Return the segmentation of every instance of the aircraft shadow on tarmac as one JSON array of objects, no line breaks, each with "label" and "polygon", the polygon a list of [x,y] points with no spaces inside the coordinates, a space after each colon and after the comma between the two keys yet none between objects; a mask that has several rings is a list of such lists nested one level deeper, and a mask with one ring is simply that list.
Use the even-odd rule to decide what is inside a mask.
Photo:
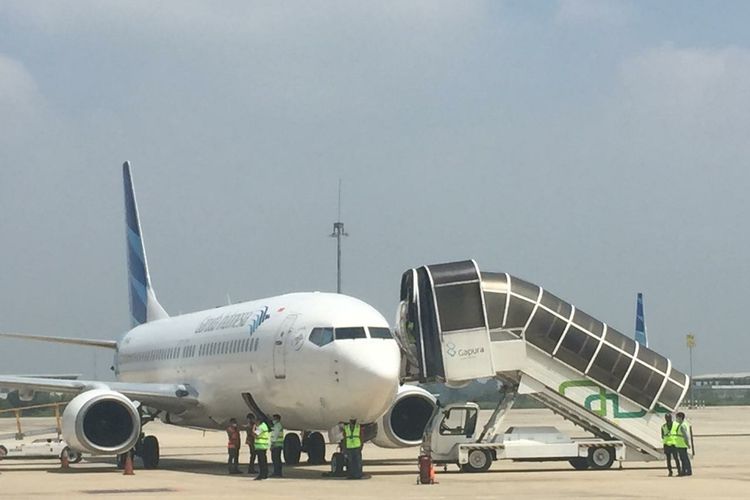
[{"label": "aircraft shadow on tarmac", "polygon": [[[30,467],[28,461],[4,461],[0,469],[11,474],[15,471],[33,471],[68,474],[80,474],[123,473],[116,466],[116,461],[108,457],[87,457],[81,465],[71,465],[69,469],[62,469],[55,462],[36,463]],[[217,476],[228,476],[227,465],[221,462],[197,459],[195,453],[188,458],[176,456],[165,456],[160,459],[159,469],[168,471]],[[407,476],[418,475],[416,459],[376,459],[364,461],[364,469],[367,476]],[[329,472],[328,467],[301,465],[295,466],[284,466],[284,476],[293,479],[322,480],[344,479],[323,474]],[[575,472],[579,474],[614,472],[619,470],[615,467],[604,471],[575,471],[569,467],[552,468],[494,469],[480,474],[548,473],[566,473]],[[446,472],[439,464],[435,470],[440,475],[450,475],[465,474],[451,464]],[[232,477],[254,478],[256,474],[247,474],[247,463],[240,465],[241,473]],[[624,470],[659,470],[664,468],[659,466],[649,466],[635,467],[631,466]],[[135,472],[142,470],[140,460],[135,460]],[[398,470],[382,470],[381,467],[402,467]],[[198,455],[217,455],[214,453],[204,453]]]},{"label": "aircraft shadow on tarmac", "polygon": [[[5,472],[12,473],[14,469],[20,471],[35,471],[53,473],[76,474],[101,473],[113,473],[122,474],[122,470],[116,467],[116,461],[110,457],[86,457],[81,464],[71,465],[69,469],[63,470],[54,462],[48,462],[30,467],[28,461],[17,463],[18,468],[0,467]],[[196,459],[194,454],[188,458],[184,458],[172,456],[164,456],[160,459],[159,470],[216,476],[229,476],[226,464],[212,460],[206,460]],[[392,459],[390,460],[376,460],[364,462],[365,471],[367,476],[387,475],[417,475],[416,462],[408,459]],[[296,466],[284,466],[283,471],[285,477],[295,479],[345,479],[340,477],[323,476],[329,472],[327,466],[311,466],[304,464]],[[256,474],[247,474],[247,463],[240,463],[240,470],[243,474],[231,475],[233,477],[253,479]],[[377,467],[390,466],[401,466],[405,469],[398,471],[379,471]],[[136,459],[134,465],[136,474],[143,470],[140,460]],[[199,455],[217,455],[214,453],[205,453]],[[374,467],[368,471],[368,465]],[[273,465],[269,464],[269,470]]]}]

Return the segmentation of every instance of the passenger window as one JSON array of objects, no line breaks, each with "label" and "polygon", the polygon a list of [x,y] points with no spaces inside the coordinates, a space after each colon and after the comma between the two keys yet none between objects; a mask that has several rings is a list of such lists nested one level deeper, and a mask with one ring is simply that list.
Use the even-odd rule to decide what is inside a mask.
[{"label": "passenger window", "polygon": [[389,328],[381,327],[369,327],[370,338],[377,339],[391,339],[393,338]]},{"label": "passenger window", "polygon": [[348,327],[344,328],[335,328],[335,340],[366,338],[365,331],[363,327]]},{"label": "passenger window", "polygon": [[[321,347],[333,341],[334,339],[333,328],[327,327],[325,328],[314,328],[311,333],[309,337],[310,342]],[[255,348],[257,349],[257,344]]]}]

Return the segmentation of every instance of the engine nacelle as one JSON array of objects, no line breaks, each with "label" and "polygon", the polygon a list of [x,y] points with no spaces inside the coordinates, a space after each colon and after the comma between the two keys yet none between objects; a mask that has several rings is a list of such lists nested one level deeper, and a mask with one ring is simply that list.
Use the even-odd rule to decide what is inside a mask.
[{"label": "engine nacelle", "polygon": [[399,389],[394,402],[386,413],[378,420],[378,432],[372,442],[380,447],[389,448],[400,448],[420,445],[422,441],[424,430],[436,405],[436,398],[429,392],[419,387],[411,385],[401,385]]},{"label": "engine nacelle", "polygon": [[119,454],[131,449],[137,441],[141,431],[141,422],[138,410],[132,401],[120,393],[106,389],[96,389],[84,392],[72,399],[65,408],[62,419],[62,436],[69,446],[77,451],[95,454]]}]

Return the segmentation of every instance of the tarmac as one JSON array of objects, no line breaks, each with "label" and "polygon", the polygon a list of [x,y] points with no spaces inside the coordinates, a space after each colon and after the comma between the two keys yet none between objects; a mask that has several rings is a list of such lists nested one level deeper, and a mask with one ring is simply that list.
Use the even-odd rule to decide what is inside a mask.
[{"label": "tarmac", "polygon": [[[6,459],[0,463],[0,496],[4,499],[39,498],[53,495],[64,497],[147,498],[237,498],[251,496],[258,499],[375,499],[406,498],[410,499],[583,498],[750,498],[750,407],[713,407],[686,411],[694,429],[696,454],[693,460],[693,477],[668,477],[663,463],[624,463],[621,470],[615,463],[612,469],[603,471],[576,471],[566,462],[495,462],[487,473],[461,473],[456,466],[449,466],[447,473],[438,467],[437,485],[417,485],[417,448],[383,449],[367,443],[363,449],[364,469],[370,478],[359,481],[323,477],[330,467],[302,465],[284,468],[284,478],[255,481],[248,474],[228,476],[226,464],[226,435],[222,432],[185,429],[154,422],[146,425],[145,432],[159,436],[162,454],[160,469],[143,471],[137,458],[135,476],[125,476],[115,466],[114,457],[88,457],[64,472],[56,459]],[[503,425],[555,425],[574,436],[584,436],[585,432],[568,424],[547,410],[513,410]],[[24,429],[49,426],[53,419],[24,419]],[[0,419],[0,434],[16,431],[14,419]],[[246,463],[248,456],[246,447],[240,458]],[[333,450],[329,445],[328,457]]]}]

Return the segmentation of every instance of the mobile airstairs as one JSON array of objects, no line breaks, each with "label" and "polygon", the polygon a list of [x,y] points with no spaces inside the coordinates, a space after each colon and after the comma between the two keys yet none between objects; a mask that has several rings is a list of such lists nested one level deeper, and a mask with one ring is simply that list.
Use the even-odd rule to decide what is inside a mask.
[{"label": "mobile airstairs", "polygon": [[[446,425],[451,423],[451,408],[437,408],[425,432],[425,450],[437,462],[455,462],[474,470],[482,470],[471,456],[472,450],[480,450],[483,457],[519,459],[568,459],[577,468],[583,468],[588,453],[588,463],[594,468],[611,462],[659,460],[663,457],[660,433],[664,413],[677,409],[689,386],[688,377],[674,368],[670,361],[538,286],[504,273],[481,272],[474,260],[410,268],[402,277],[397,336],[405,353],[405,373],[421,381],[442,381],[455,386],[479,378],[499,378],[511,391],[529,395],[559,415],[591,433],[595,438],[584,440],[563,439],[540,428],[531,429],[525,434],[517,428],[503,434],[498,431],[502,417],[512,404],[512,396],[499,406],[481,432],[476,429],[476,416],[472,420],[470,406],[464,406],[466,421],[458,424],[460,438],[451,443]],[[523,443],[569,445],[564,452],[541,446],[536,456],[526,448],[513,448],[514,441]]]}]

